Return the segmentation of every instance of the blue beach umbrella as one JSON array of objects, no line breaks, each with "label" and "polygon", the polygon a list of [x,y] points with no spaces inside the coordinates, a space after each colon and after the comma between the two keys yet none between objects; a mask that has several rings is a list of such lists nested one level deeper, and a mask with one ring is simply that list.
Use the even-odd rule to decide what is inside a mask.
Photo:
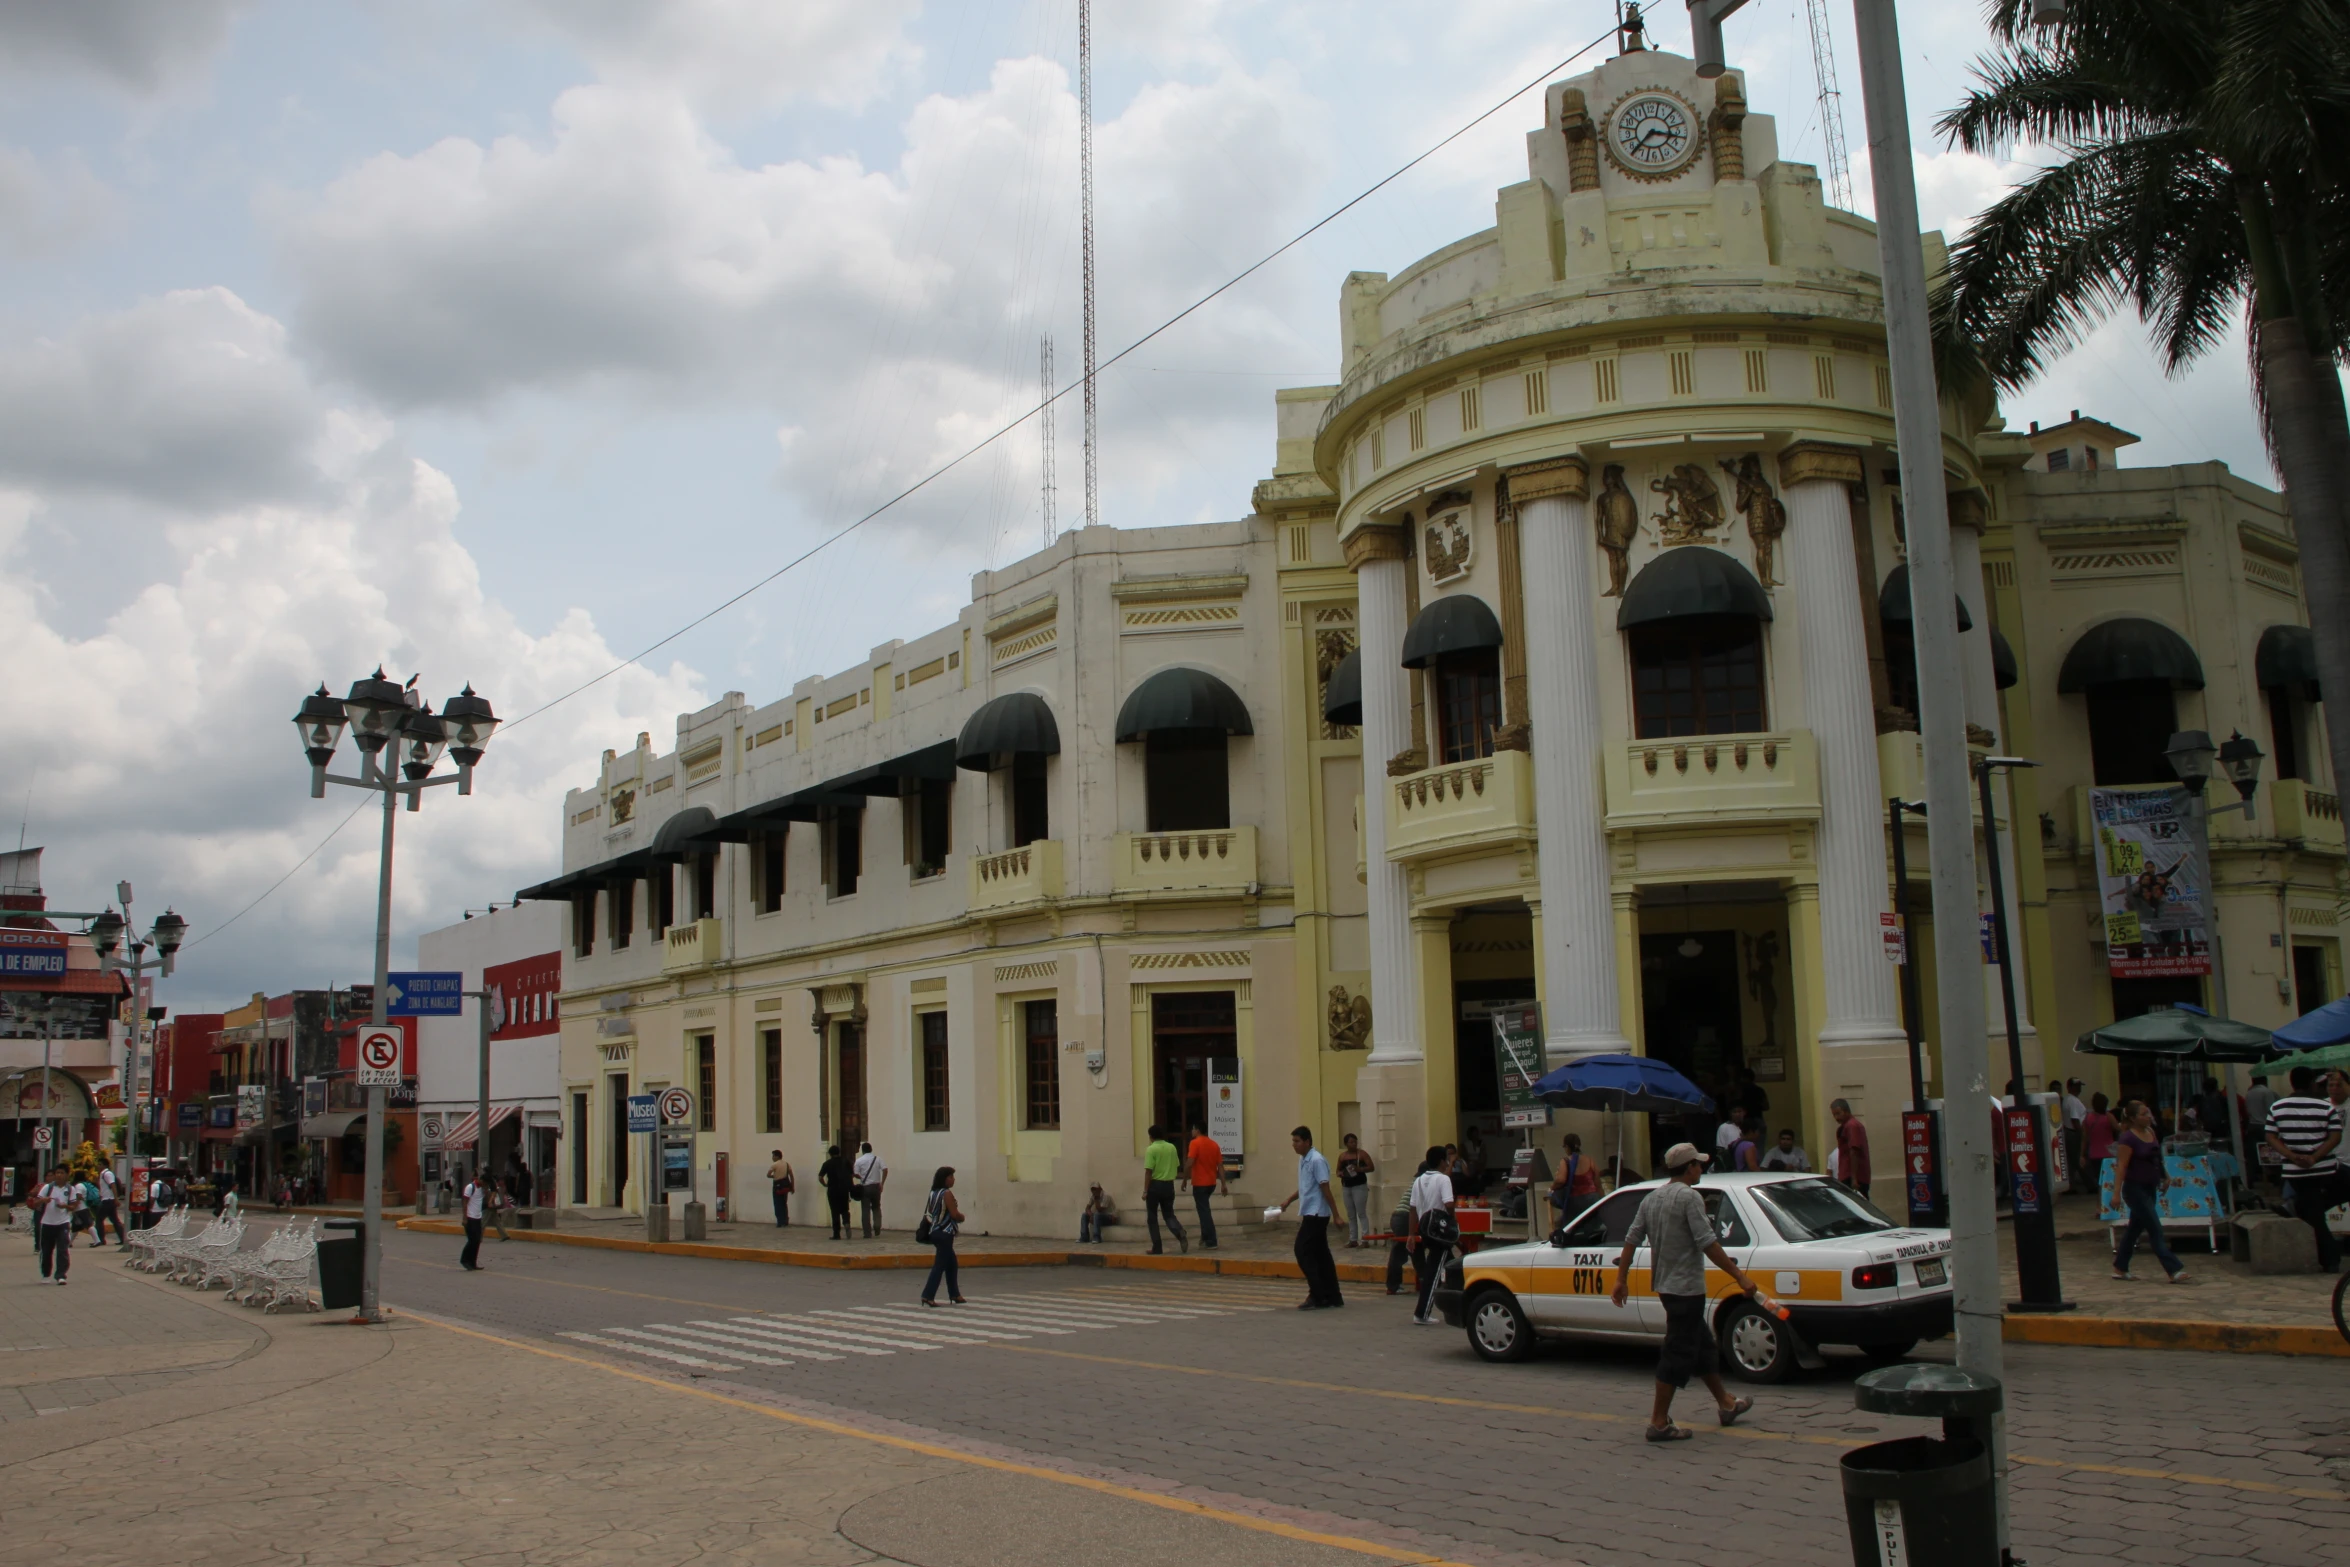
[{"label": "blue beach umbrella", "polygon": [[[1534,1093],[1546,1103],[1558,1107],[1669,1114],[1713,1111],[1714,1101],[1668,1063],[1652,1057],[1624,1054],[1600,1054],[1578,1058],[1551,1071],[1534,1084]],[[1619,1120],[1616,1159],[1617,1185],[1621,1185],[1621,1124]]]},{"label": "blue beach umbrella", "polygon": [[[2274,1031],[2273,1038],[2278,1045],[2294,1051],[2350,1043],[2350,997],[2344,997],[2322,1006]],[[2277,1064],[2288,1066],[2306,1063],[2288,1060]]]}]

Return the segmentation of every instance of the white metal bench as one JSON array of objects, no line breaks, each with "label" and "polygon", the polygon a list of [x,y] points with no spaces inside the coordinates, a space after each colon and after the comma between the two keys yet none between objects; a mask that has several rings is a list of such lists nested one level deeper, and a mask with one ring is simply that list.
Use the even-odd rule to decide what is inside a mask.
[{"label": "white metal bench", "polygon": [[227,1298],[273,1310],[281,1304],[300,1304],[306,1309],[315,1309],[310,1297],[310,1280],[316,1258],[316,1220],[294,1220],[275,1230],[257,1251],[238,1254],[226,1263],[234,1277]]},{"label": "white metal bench", "polygon": [[162,1263],[162,1246],[181,1239],[189,1220],[188,1211],[184,1204],[171,1209],[151,1227],[131,1233],[129,1265],[150,1272],[157,1271]]},{"label": "white metal bench", "polygon": [[32,1229],[32,1214],[30,1208],[12,1206],[9,1211],[7,1234],[29,1234]]},{"label": "white metal bench", "polygon": [[227,1288],[234,1285],[241,1257],[246,1225],[241,1215],[233,1218],[228,1235],[198,1250],[182,1280],[199,1289],[207,1289],[217,1282]]},{"label": "white metal bench", "polygon": [[192,1241],[184,1239],[172,1245],[166,1274],[177,1282],[192,1284],[205,1277],[208,1267],[217,1259],[233,1254],[241,1248],[243,1229],[242,1220],[225,1213],[213,1219]]}]

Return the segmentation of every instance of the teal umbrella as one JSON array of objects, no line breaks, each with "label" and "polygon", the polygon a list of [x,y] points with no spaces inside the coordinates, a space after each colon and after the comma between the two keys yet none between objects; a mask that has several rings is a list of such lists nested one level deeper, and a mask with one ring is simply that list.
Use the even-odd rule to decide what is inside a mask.
[{"label": "teal umbrella", "polygon": [[2220,1063],[2271,1063],[2279,1054],[2268,1030],[2184,1008],[2159,1009],[2080,1034],[2075,1049],[2083,1053],[2157,1055],[2175,1060]]},{"label": "teal umbrella", "polygon": [[2291,1053],[2270,1063],[2274,1068],[2287,1069],[2307,1066],[2316,1069],[2350,1069],[2350,1043],[2346,1043]]}]

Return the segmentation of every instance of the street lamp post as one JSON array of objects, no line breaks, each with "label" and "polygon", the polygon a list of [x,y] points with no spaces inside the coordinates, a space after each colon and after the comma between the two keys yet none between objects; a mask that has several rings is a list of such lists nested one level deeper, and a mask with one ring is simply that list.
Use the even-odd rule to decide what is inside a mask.
[{"label": "street lamp post", "polygon": [[[163,979],[173,975],[177,953],[185,938],[186,921],[169,908],[155,921],[147,937],[138,938],[132,914],[133,886],[126,880],[118,883],[117,894],[122,910],[106,909],[91,923],[90,934],[103,970],[129,975],[134,1015],[128,1031],[124,1071],[128,1112],[125,1136],[125,1179],[120,1201],[127,1206],[130,1197],[127,1176],[130,1161],[138,1157],[141,1107],[138,1081],[142,1030],[148,1021],[139,1002],[141,984],[150,967]],[[117,954],[126,948],[125,933],[130,932],[126,957]]]},{"label": "street lamp post", "polygon": [[[389,681],[380,666],[373,676],[356,681],[345,699],[332,698],[323,683],[294,716],[312,771],[311,797],[323,799],[328,782],[380,792],[382,812],[371,1022],[388,1023],[391,898],[396,813],[403,797],[410,812],[420,809],[424,789],[454,782],[460,795],[470,795],[473,771],[498,721],[489,703],[468,686],[436,715],[414,690]],[[359,1322],[383,1321],[380,1300],[382,1200],[386,1088],[379,1083],[368,1086],[365,1172],[363,1194],[363,1273]],[[358,776],[333,775],[327,771],[346,725],[361,753]],[[432,776],[444,751],[458,763],[455,776]]]},{"label": "street lamp post", "polygon": [[[2239,730],[2215,749],[2206,731],[2174,732],[2164,752],[2189,796],[2196,844],[2202,868],[2204,911],[2212,984],[2213,1011],[2223,1018],[2230,1016],[2217,901],[2216,870],[2210,846],[2209,819],[2213,814],[2241,811],[2249,822],[2253,817],[2263,751]],[[2242,1144],[2242,1116],[2233,1062],[2224,1067],[2229,1099],[2230,1146],[2237,1163],[2238,1181],[2248,1179]],[[2209,806],[2206,788],[2213,776],[2215,759],[2238,793],[2238,802],[2217,807]]]},{"label": "street lamp post", "polygon": [[2020,767],[2033,767],[2039,764],[2017,757],[1985,756],[1976,767],[1994,947],[1992,957],[1998,967],[2011,1082],[2001,1139],[2013,1154],[2017,1111],[2029,1116],[2028,1170],[2009,1158],[2011,1211],[2021,1296],[2015,1309],[2053,1312],[2073,1309],[2073,1303],[2063,1300],[2054,1221],[2055,1188],[2051,1179],[2047,1117],[2028,1102],[2001,863],[1998,848],[1993,776]]}]

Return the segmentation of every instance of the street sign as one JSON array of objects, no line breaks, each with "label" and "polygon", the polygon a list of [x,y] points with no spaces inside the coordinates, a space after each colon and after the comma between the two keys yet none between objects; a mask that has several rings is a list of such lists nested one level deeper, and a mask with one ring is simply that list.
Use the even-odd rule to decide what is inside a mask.
[{"label": "street sign", "polygon": [[11,929],[0,929],[0,976],[47,976],[64,975],[67,967],[68,938],[65,932]]},{"label": "street sign", "polygon": [[426,1114],[419,1117],[419,1128],[422,1145],[426,1150],[438,1150],[444,1146],[446,1129],[443,1117],[438,1114]]},{"label": "street sign", "polygon": [[390,1016],[456,1016],[461,1014],[463,1005],[463,974],[456,971],[391,972],[387,993],[387,1011]]},{"label": "street sign", "polygon": [[689,1091],[681,1087],[671,1087],[662,1091],[658,1097],[658,1110],[661,1121],[667,1125],[684,1125],[693,1119],[694,1099]]},{"label": "street sign", "polygon": [[2017,1215],[2036,1215],[2042,1210],[2043,1173],[2040,1169],[2036,1135],[2037,1112],[2027,1106],[2003,1110],[2010,1170],[2011,1211]]},{"label": "street sign", "polygon": [[397,1028],[377,1025],[361,1027],[358,1031],[357,1045],[358,1067],[356,1080],[361,1087],[396,1086],[401,1082],[402,1031]]},{"label": "street sign", "polygon": [[659,1113],[656,1097],[650,1094],[629,1095],[626,1101],[627,1111],[627,1130],[631,1133],[651,1133],[657,1130]]},{"label": "street sign", "polygon": [[1882,911],[1879,915],[1881,941],[1883,953],[1887,960],[1897,965],[1905,964],[1907,959],[1906,934],[1896,914]]},{"label": "street sign", "polygon": [[34,1146],[38,1149],[47,1149],[51,1147],[53,1142],[53,1132],[51,1127],[44,1125],[35,1129],[34,1138]]},{"label": "street sign", "polygon": [[693,1164],[694,1140],[690,1133],[665,1132],[661,1135],[660,1188],[664,1194],[675,1191],[693,1192]]},{"label": "street sign", "polygon": [[1539,1007],[1531,1003],[1496,1008],[1490,1015],[1494,1032],[1503,1126],[1507,1128],[1543,1127],[1552,1124],[1552,1109],[1535,1095],[1534,1086],[1545,1071]]}]

